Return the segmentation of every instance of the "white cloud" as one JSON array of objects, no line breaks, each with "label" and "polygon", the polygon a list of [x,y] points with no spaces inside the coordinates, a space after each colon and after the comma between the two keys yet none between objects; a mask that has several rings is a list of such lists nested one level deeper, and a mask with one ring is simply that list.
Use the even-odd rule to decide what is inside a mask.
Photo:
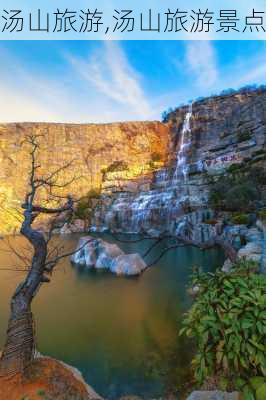
[{"label": "white cloud", "polygon": [[237,64],[233,67],[229,76],[235,79],[229,78],[229,84],[231,81],[231,86],[238,87],[243,86],[248,84],[261,83],[265,84],[266,80],[266,58],[265,54],[256,56],[254,56],[248,61],[243,64],[242,62]]},{"label": "white cloud", "polygon": [[187,95],[194,98],[198,96],[207,96],[213,93],[218,93],[225,89],[232,88],[237,89],[245,85],[254,84],[266,83],[266,55],[265,51],[266,47],[264,46],[258,51],[251,54],[250,57],[239,57],[225,64],[219,64],[216,55],[215,47],[219,48],[220,42],[202,41],[194,41],[192,42],[187,42],[185,46],[185,57],[182,68],[187,72],[188,79],[187,84]]},{"label": "white cloud", "polygon": [[[101,42],[93,53],[89,53],[89,45],[88,50],[89,57],[78,57],[74,54],[69,54],[58,64],[58,68],[46,70],[39,67],[37,62],[33,64],[22,58],[16,58],[8,51],[4,45],[0,45],[0,54],[2,62],[0,64],[0,122],[42,121],[47,122],[71,122],[82,123],[97,122],[101,123],[128,120],[158,119],[162,111],[170,106],[176,106],[181,102],[185,102],[189,99],[210,94],[230,87],[237,88],[246,84],[257,83],[265,83],[266,71],[266,45],[247,57],[238,58],[223,64],[218,64],[215,47],[219,50],[219,43],[207,41],[185,42],[185,52],[181,62],[175,65],[172,52],[164,58],[165,65],[174,63],[175,69],[176,83],[172,75],[172,84],[166,89],[164,83],[169,84],[169,77],[166,73],[167,68],[162,65],[160,74],[161,80],[161,90],[154,96],[150,96],[154,88],[150,88],[148,92],[144,90],[143,79],[133,67],[122,47],[117,42]],[[153,82],[148,78],[145,82]]]},{"label": "white cloud", "polygon": [[38,122],[51,122],[64,119],[67,115],[69,111],[68,103],[66,97],[66,92],[62,85],[54,79],[50,79],[42,74],[38,73],[23,65],[19,60],[15,58],[8,52],[4,48],[0,48],[1,59],[5,61],[0,64],[0,72],[1,76],[0,87],[0,122],[23,122],[27,121]]},{"label": "white cloud", "polygon": [[210,41],[192,41],[187,43],[186,48],[186,66],[191,77],[191,81],[196,83],[198,87],[203,88],[209,88],[214,87],[217,82],[218,78],[218,70],[216,58],[215,53],[213,46]]},{"label": "white cloud", "polygon": [[72,56],[67,56],[74,68],[87,84],[97,90],[98,94],[105,96],[130,112],[133,117],[147,119],[152,117],[154,113],[147,97],[145,94],[141,84],[141,79],[133,69],[121,48],[114,42],[107,41],[93,54],[87,62]]},{"label": "white cloud", "polygon": [[0,65],[0,122],[72,122],[76,123],[103,122],[111,122],[125,120],[158,118],[159,113],[157,107],[151,107],[148,99],[143,90],[140,76],[134,71],[121,48],[116,43],[107,43],[102,46],[88,59],[78,59],[70,54],[62,65],[64,72],[59,77],[57,72],[50,70],[44,72],[39,68],[28,63],[23,63],[20,58],[16,58],[1,45],[0,50],[0,56],[3,61]]}]

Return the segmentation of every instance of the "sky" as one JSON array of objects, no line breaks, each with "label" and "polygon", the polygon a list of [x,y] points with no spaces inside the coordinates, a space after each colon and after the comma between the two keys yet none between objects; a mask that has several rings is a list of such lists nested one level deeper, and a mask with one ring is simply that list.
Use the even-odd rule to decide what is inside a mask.
[{"label": "sky", "polygon": [[238,88],[248,84],[266,84],[266,41],[80,41],[0,41],[0,122],[48,122],[99,123],[134,120],[160,120],[163,111],[202,96],[208,96],[229,88]]}]

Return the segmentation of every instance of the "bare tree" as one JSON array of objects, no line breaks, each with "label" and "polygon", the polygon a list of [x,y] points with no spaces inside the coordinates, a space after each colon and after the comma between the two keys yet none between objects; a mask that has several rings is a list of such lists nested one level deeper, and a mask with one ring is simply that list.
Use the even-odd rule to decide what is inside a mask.
[{"label": "bare tree", "polygon": [[[63,247],[59,245],[52,246],[50,242],[54,231],[72,218],[74,201],[70,196],[58,196],[58,191],[65,188],[77,179],[74,177],[67,181],[60,182],[60,174],[71,166],[71,161],[43,177],[38,173],[41,166],[38,162],[38,155],[40,151],[39,135],[32,134],[27,136],[25,141],[30,147],[30,154],[31,164],[29,174],[28,190],[25,196],[25,200],[21,206],[23,210],[23,219],[20,230],[21,234],[27,239],[32,251],[29,258],[14,248],[11,249],[25,265],[26,277],[17,287],[12,297],[10,307],[10,314],[5,345],[0,360],[0,375],[4,376],[23,372],[33,359],[36,352],[36,347],[34,321],[31,309],[32,301],[43,284],[49,282],[52,273],[59,260],[73,253],[63,253]],[[42,214],[50,216],[48,229],[45,233],[33,226],[34,221]]]}]

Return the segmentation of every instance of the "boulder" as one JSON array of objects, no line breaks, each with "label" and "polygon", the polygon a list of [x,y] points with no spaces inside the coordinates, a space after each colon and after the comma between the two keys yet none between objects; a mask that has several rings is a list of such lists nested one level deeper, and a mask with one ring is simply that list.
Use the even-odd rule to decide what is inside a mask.
[{"label": "boulder", "polygon": [[71,224],[65,223],[61,229],[60,230],[60,234],[68,234],[77,233],[81,233],[86,231],[86,222],[80,219],[75,219]]},{"label": "boulder", "polygon": [[108,270],[118,275],[125,275],[132,276],[139,275],[147,266],[146,264],[139,254],[125,254],[116,244],[112,244],[98,238],[94,238],[90,236],[81,237],[77,247],[77,251],[71,256],[71,262],[76,265],[83,266],[89,269],[93,268],[99,270],[103,269]]},{"label": "boulder", "polygon": [[227,273],[231,272],[232,267],[233,265],[232,261],[228,258],[227,258],[224,263],[222,269],[223,272]]},{"label": "boulder", "polygon": [[233,392],[231,393],[219,391],[193,391],[187,399],[188,400],[240,400],[240,396],[238,392]]},{"label": "boulder", "polygon": [[256,242],[249,242],[248,244],[241,248],[238,252],[238,257],[241,258],[245,258],[248,260],[252,260],[258,262],[262,261],[261,260],[262,254],[262,248],[260,244]]},{"label": "boulder", "polygon": [[110,270],[114,273],[118,275],[126,275],[133,276],[138,275],[144,270],[147,268],[147,265],[138,253],[134,253],[132,254],[128,254],[120,255],[114,259],[110,268]]},{"label": "boulder", "polygon": [[150,237],[155,238],[159,238],[161,234],[161,232],[157,229],[150,229],[147,231],[147,235]]},{"label": "boulder", "polygon": [[112,264],[114,260],[115,259],[119,256],[124,254],[124,253],[116,244],[112,244],[104,241],[103,240],[99,240],[98,249],[98,255],[97,260],[95,266],[96,269],[111,269]]},{"label": "boulder", "polygon": [[79,242],[76,251],[71,257],[71,262],[72,262],[77,265],[84,266],[88,268],[93,268],[95,265],[97,260],[96,257],[96,248],[98,244],[97,239],[94,238],[90,236],[86,236],[81,238],[80,237]]},{"label": "boulder", "polygon": [[261,231],[257,228],[255,228],[253,227],[248,230],[245,237],[246,237],[247,242],[256,242],[262,239],[262,235]]}]

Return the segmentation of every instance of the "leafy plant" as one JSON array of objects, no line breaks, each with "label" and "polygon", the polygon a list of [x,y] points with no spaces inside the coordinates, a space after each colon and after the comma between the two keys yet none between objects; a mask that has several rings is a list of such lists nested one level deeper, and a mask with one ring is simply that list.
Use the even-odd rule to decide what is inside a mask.
[{"label": "leafy plant", "polygon": [[249,214],[245,214],[241,213],[242,214],[237,214],[233,215],[231,219],[234,224],[244,225],[248,225],[250,222],[250,218]]},{"label": "leafy plant", "polygon": [[191,309],[186,315],[180,334],[184,334],[195,339],[197,347],[197,353],[192,362],[196,380],[201,384],[209,377],[218,377],[223,380],[223,386],[240,389],[248,393],[253,393],[248,380],[252,377],[266,377],[266,358],[265,347],[266,325],[266,277],[257,275],[251,272],[249,263],[245,266],[246,261],[242,261],[242,268],[236,265],[234,270],[229,274],[218,271],[213,274],[197,272],[193,277],[192,286],[198,286],[200,290]]},{"label": "leafy plant", "polygon": [[261,220],[266,221],[266,210],[262,210],[258,212],[258,215]]},{"label": "leafy plant", "polygon": [[232,173],[233,175],[233,173],[241,171],[241,170],[243,166],[241,163],[235,163],[231,164],[228,168],[228,173]]},{"label": "leafy plant", "polygon": [[237,211],[245,211],[243,212],[251,211],[255,208],[253,203],[257,200],[260,200],[261,196],[261,192],[259,188],[259,183],[251,179],[251,176],[247,176],[243,174],[236,176],[235,173],[233,175],[229,174],[221,177],[217,181],[212,184],[210,191],[209,199],[210,203],[213,208],[218,210]]},{"label": "leafy plant", "polygon": [[101,190],[99,189],[91,189],[87,194],[87,195],[80,200],[77,204],[75,211],[75,213],[74,218],[79,219],[85,220],[89,218],[92,210],[93,204],[93,200],[99,198],[101,194]]},{"label": "leafy plant", "polygon": [[237,184],[229,186],[225,182],[221,182],[214,187],[216,188],[212,188],[210,195],[210,201],[214,208],[223,209],[231,211],[236,211],[240,210],[247,211],[252,209],[252,202],[259,199],[260,195],[256,188],[251,186],[249,183],[245,183]]},{"label": "leafy plant", "polygon": [[266,151],[264,148],[256,151],[255,152],[254,154],[257,156],[260,155],[266,155]]},{"label": "leafy plant", "polygon": [[37,389],[37,394],[41,399],[45,400],[49,400],[51,398],[49,397],[48,397],[45,390],[43,389],[39,389],[38,391]]},{"label": "leafy plant", "polygon": [[238,142],[242,142],[250,140],[252,137],[251,133],[247,131],[243,131],[241,132],[240,132],[237,134],[237,138]]},{"label": "leafy plant", "polygon": [[258,270],[259,266],[258,262],[253,260],[248,260],[245,258],[241,258],[237,260],[232,267],[232,270],[241,274],[245,273],[243,274],[254,272]]},{"label": "leafy plant", "polygon": [[98,199],[101,195],[101,189],[99,188],[93,188],[89,190],[87,194],[87,198],[90,199]]},{"label": "leafy plant", "polygon": [[107,167],[105,171],[106,172],[115,172],[128,170],[128,164],[124,161],[115,161]]}]

